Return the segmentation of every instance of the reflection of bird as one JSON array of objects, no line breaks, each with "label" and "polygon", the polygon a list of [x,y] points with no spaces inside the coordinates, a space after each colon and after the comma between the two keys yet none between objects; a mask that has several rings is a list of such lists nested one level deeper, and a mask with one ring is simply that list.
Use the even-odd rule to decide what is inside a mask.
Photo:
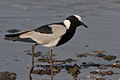
[{"label": "reflection of bird", "polygon": [[[34,56],[34,48],[36,44],[40,44],[41,45],[45,47],[50,47],[50,48],[59,46],[65,43],[70,40],[73,36],[75,32],[77,27],[81,25],[85,26],[87,29],[87,27],[82,21],[80,16],[76,15],[72,15],[68,17],[67,16],[66,20],[63,21],[65,22],[53,23],[46,25],[44,25],[35,29],[27,31],[21,32],[22,33],[13,34],[9,34],[5,35],[5,39],[10,40],[16,41],[31,42],[35,43],[35,45],[32,46],[32,64],[35,65],[33,64]],[[52,49],[51,50],[52,52]],[[52,57],[51,58],[52,60]]]}]

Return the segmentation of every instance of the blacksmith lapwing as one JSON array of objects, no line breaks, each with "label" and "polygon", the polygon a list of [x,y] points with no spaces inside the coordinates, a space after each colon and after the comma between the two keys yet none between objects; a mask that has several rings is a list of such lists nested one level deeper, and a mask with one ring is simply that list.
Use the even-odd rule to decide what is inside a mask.
[{"label": "blacksmith lapwing", "polygon": [[[9,34],[5,35],[5,39],[8,40],[16,41],[31,42],[36,44],[32,45],[32,67],[31,71],[33,70],[34,64],[34,50],[35,46],[39,44],[40,45],[42,46],[51,48],[50,53],[50,57],[51,55],[50,59],[52,59],[52,48],[55,47],[59,46],[65,43],[71,39],[75,33],[77,27],[82,25],[86,27],[87,28],[88,28],[87,25],[85,25],[81,19],[81,17],[77,15],[72,15],[68,17],[67,17],[63,22],[53,23],[41,26],[35,29],[22,32],[14,34]],[[52,60],[51,62],[51,66],[53,64]]]}]

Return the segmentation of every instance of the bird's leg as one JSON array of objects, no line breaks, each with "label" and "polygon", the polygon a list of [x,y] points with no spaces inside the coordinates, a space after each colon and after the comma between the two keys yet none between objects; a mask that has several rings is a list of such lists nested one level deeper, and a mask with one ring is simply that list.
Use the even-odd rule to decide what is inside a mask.
[{"label": "bird's leg", "polygon": [[29,72],[29,80],[32,80],[31,74],[34,68],[34,52],[35,46],[39,45],[37,44],[33,44],[32,47],[32,65]]},{"label": "bird's leg", "polygon": [[52,57],[53,59],[52,49],[50,49],[49,58],[50,56],[50,62],[51,66],[50,64],[51,70],[51,80],[53,80],[54,73],[53,72],[53,61]]},{"label": "bird's leg", "polygon": [[33,44],[32,47],[32,65],[34,68],[34,51],[35,47],[39,44]]}]

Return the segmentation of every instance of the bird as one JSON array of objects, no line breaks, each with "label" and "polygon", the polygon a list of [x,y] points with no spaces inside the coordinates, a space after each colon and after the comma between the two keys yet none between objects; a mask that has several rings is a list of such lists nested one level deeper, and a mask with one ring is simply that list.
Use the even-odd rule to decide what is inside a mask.
[{"label": "bird", "polygon": [[[65,43],[71,39],[74,35],[77,27],[79,26],[83,26],[87,28],[89,27],[82,21],[82,20],[81,16],[77,15],[71,15],[69,16],[64,20],[60,22],[52,23],[40,26],[40,27],[34,29],[21,32],[12,34],[6,34],[5,36],[5,40],[19,41],[26,42],[35,43],[32,46],[32,67],[31,72],[34,66],[34,50],[35,46],[40,45],[44,47],[46,47],[50,48],[50,59],[52,59],[52,48],[57,47],[64,44]],[[51,68],[53,63],[51,60],[50,64],[51,62]]]}]

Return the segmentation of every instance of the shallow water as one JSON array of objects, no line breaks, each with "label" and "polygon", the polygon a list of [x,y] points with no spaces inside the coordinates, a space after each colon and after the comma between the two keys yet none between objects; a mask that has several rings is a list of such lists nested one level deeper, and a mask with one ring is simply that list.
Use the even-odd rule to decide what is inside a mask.
[{"label": "shallow water", "polygon": [[[4,40],[4,35],[8,33],[7,31],[11,29],[17,29],[21,31],[23,30],[27,30],[36,28],[41,25],[50,23],[55,22],[63,21],[65,18],[72,14],[77,14],[81,16],[82,16],[84,22],[88,25],[89,29],[85,29],[84,27],[79,27],[76,32],[75,36],[67,43],[59,47],[54,49],[55,58],[58,59],[66,59],[71,58],[77,61],[77,62],[68,63],[66,64],[72,65],[75,63],[80,66],[83,62],[91,62],[101,64],[106,64],[115,63],[116,61],[120,61],[120,35],[119,37],[120,30],[120,26],[119,28],[120,22],[120,16],[119,18],[120,10],[120,0],[71,0],[67,1],[63,0],[54,0],[50,2],[47,0],[42,1],[40,0],[1,0],[0,3],[0,45],[1,43],[0,50],[0,71],[4,71],[15,72],[17,75],[17,80],[28,80],[28,75],[29,69],[27,68],[31,66],[31,56],[26,54],[25,50],[31,50],[31,44],[19,42],[13,42]],[[88,57],[79,58],[78,59],[77,54],[90,53],[97,50],[105,50],[104,54],[117,56],[116,60],[108,61],[104,60],[100,58],[88,56]],[[90,72],[98,68],[94,67],[89,67],[84,69],[80,69],[80,74],[78,75],[78,79],[82,78],[80,77],[85,77],[89,75],[97,77],[101,77],[100,75],[96,75],[90,74]],[[69,80],[73,80],[72,76],[69,74],[67,74],[67,71],[63,69],[59,74],[55,75],[54,79],[57,80],[64,80],[62,79]],[[45,80],[49,80],[50,76],[46,75],[37,75],[33,74],[33,79],[37,80],[41,79]],[[47,54],[49,50],[50,49],[39,46],[37,48],[36,46],[36,51],[41,51],[43,55],[47,55]],[[109,75],[105,76],[103,76],[106,80],[109,79],[116,80],[120,78],[120,76],[116,74],[110,76]],[[112,70],[118,73],[120,72],[119,68],[109,68],[106,70]],[[94,80],[91,78],[89,79],[82,79],[85,80]],[[44,66],[44,63],[36,63],[39,64],[43,64]]]}]

